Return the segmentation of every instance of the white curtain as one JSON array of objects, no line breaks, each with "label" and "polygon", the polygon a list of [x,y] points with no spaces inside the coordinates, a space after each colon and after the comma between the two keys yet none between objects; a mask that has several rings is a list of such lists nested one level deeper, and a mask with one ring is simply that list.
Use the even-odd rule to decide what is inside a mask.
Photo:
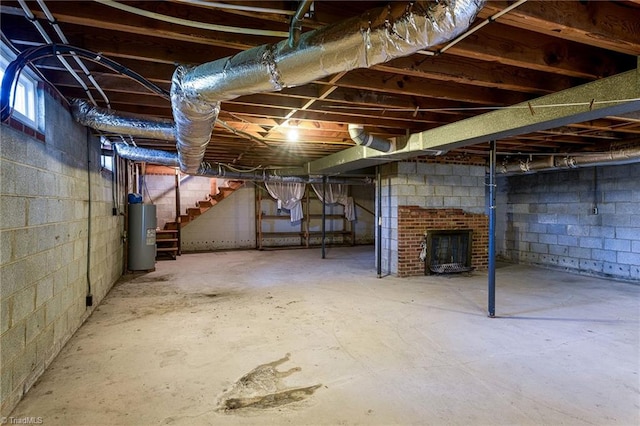
[{"label": "white curtain", "polygon": [[348,186],[341,184],[327,184],[325,192],[326,198],[326,202],[323,198],[323,184],[312,184],[313,190],[321,201],[326,204],[333,204],[337,203],[343,205],[346,219],[352,221],[356,219],[355,210],[355,206],[353,198],[348,196]]},{"label": "white curtain", "polygon": [[290,210],[290,214],[291,222],[295,222],[303,219],[303,213],[301,203],[305,190],[305,183],[282,183],[278,182],[274,183],[269,183],[265,182],[265,187],[271,196],[278,201],[278,209],[283,208]]}]

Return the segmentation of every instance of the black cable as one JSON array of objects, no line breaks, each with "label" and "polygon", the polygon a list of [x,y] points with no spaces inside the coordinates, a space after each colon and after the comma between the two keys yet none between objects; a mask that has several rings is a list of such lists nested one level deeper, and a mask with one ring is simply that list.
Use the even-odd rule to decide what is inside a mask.
[{"label": "black cable", "polygon": [[95,52],[73,46],[62,44],[50,44],[42,46],[34,47],[25,50],[18,55],[7,67],[4,74],[1,85],[0,104],[0,121],[5,122],[11,115],[10,96],[11,89],[24,67],[31,63],[44,58],[61,55],[64,56],[71,56],[75,55],[100,64],[118,73],[128,77],[136,81],[151,91],[160,95],[166,99],[170,99],[169,92],[149,81],[139,74],[122,65]]}]

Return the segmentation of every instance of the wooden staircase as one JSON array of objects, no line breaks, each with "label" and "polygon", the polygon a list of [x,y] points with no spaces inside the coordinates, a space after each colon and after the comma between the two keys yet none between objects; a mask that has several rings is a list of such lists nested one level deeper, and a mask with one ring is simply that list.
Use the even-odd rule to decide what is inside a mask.
[{"label": "wooden staircase", "polygon": [[156,260],[161,260],[167,258],[175,260],[176,256],[180,254],[179,245],[179,230],[164,229],[162,230],[156,230]]},{"label": "wooden staircase", "polygon": [[227,180],[227,186],[218,187],[219,192],[216,194],[209,194],[205,200],[198,201],[195,207],[187,208],[185,214],[180,216],[178,221],[165,222],[164,229],[156,231],[156,245],[157,250],[156,260],[171,259],[175,260],[177,255],[180,255],[180,229],[186,226],[221,201],[229,196],[235,191],[244,185],[244,181],[232,180]]}]

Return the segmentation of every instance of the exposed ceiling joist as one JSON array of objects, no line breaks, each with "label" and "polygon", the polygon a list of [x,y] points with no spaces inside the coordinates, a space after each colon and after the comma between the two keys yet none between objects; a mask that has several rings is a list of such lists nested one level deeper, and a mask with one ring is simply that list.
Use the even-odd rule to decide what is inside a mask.
[{"label": "exposed ceiling joist", "polygon": [[309,171],[316,174],[339,173],[394,160],[400,158],[405,159],[431,152],[445,152],[454,149],[567,125],[608,116],[640,111],[640,67],[639,69],[599,80],[577,87],[545,96],[508,108],[494,111],[422,132],[416,133],[397,143],[400,149],[390,155],[367,148],[358,146],[313,162],[306,166]]}]

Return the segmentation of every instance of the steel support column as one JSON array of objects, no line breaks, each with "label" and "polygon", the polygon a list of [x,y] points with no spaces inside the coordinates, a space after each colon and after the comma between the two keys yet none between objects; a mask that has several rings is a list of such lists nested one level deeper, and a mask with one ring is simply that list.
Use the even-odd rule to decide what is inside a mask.
[{"label": "steel support column", "polygon": [[489,179],[489,224],[488,247],[488,316],[492,318],[495,316],[495,278],[496,256],[495,244],[496,198],[496,143],[493,139],[490,143],[490,156]]},{"label": "steel support column", "polygon": [[322,178],[322,193],[323,191],[322,200],[322,259],[326,259],[326,201],[326,190],[327,178],[325,174]]},{"label": "steel support column", "polygon": [[382,277],[382,191],[381,170],[380,166],[376,166],[376,172],[377,200],[377,213],[376,217],[377,221],[377,234],[376,238],[377,260],[377,277],[380,278]]}]

